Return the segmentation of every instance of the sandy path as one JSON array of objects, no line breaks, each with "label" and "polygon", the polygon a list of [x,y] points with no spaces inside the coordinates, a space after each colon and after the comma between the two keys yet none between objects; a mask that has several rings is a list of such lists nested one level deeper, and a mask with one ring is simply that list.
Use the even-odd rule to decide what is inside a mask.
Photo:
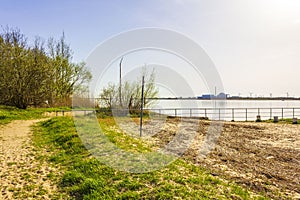
[{"label": "sandy path", "polygon": [[55,185],[52,184],[46,176],[53,172],[55,170],[40,161],[35,159],[35,154],[31,139],[31,130],[30,126],[39,121],[40,120],[16,120],[5,126],[0,126],[0,165],[0,199],[51,199],[53,193],[56,189]]}]

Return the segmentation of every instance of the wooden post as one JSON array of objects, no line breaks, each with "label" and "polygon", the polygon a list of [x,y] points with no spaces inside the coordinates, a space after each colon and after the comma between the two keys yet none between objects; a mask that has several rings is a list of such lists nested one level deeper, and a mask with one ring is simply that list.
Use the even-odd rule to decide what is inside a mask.
[{"label": "wooden post", "polygon": [[297,124],[298,123],[298,119],[293,117],[292,125],[293,124]]},{"label": "wooden post", "polygon": [[140,118],[140,137],[142,137],[142,126],[143,120],[142,122],[143,117],[143,113],[144,99],[144,75],[142,78],[142,90],[141,103]]},{"label": "wooden post", "polygon": [[261,122],[261,116],[259,115],[257,115],[256,122]]}]

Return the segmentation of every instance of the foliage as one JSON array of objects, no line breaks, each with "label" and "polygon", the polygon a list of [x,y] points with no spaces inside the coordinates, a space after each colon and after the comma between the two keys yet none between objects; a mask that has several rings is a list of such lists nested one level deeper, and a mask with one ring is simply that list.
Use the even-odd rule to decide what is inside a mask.
[{"label": "foliage", "polygon": [[53,92],[51,93],[52,95],[50,99],[51,102],[56,99],[66,99],[70,97],[75,91],[79,89],[84,90],[87,88],[81,87],[92,78],[91,73],[85,68],[85,63],[81,62],[82,63],[76,64],[71,62],[72,54],[71,49],[67,43],[66,45],[64,33],[58,42],[51,38],[48,41],[48,47],[49,55],[52,66],[52,70],[53,80],[54,80],[51,86]]},{"label": "foliage", "polygon": [[75,90],[84,89],[83,85],[91,79],[91,75],[84,63],[75,64],[71,62],[72,57],[72,53],[68,44],[66,45],[64,33],[58,42],[53,39],[48,40],[47,48],[45,48],[44,41],[38,37],[35,38],[33,45],[30,46],[25,35],[21,33],[19,29],[15,29],[5,28],[0,35],[0,104],[15,106],[24,110],[29,106],[42,106],[46,104],[50,106],[59,105],[64,101],[68,100]]}]

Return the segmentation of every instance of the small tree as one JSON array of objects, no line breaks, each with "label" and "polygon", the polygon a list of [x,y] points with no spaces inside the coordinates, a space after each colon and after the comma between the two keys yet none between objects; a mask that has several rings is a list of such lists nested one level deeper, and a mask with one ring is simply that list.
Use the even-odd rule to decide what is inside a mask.
[{"label": "small tree", "polygon": [[[144,98],[145,96],[144,107],[150,107],[153,102],[153,98],[157,97],[158,93],[158,89],[155,86],[155,73],[154,69],[149,75],[145,67],[142,69],[141,76],[137,80],[132,82],[126,81],[122,84],[121,89],[122,93],[121,95],[121,99],[119,98],[119,94],[120,88],[115,84],[109,83],[107,87],[103,88],[100,94],[100,105],[101,105],[110,109],[115,108],[128,108],[132,112],[136,111],[136,110],[140,109],[141,105],[141,84],[142,76],[145,76]],[[122,104],[121,106],[120,100]]]},{"label": "small tree", "polygon": [[51,71],[53,79],[52,84],[48,86],[51,87],[52,95],[50,99],[50,104],[56,104],[57,99],[64,100],[69,99],[72,94],[78,90],[85,89],[87,88],[83,86],[90,81],[92,77],[91,73],[87,70],[86,65],[84,62],[78,64],[71,61],[72,57],[72,52],[70,46],[66,42],[64,33],[61,38],[57,41],[52,38],[48,39],[48,54],[50,58],[51,66]]},{"label": "small tree", "polygon": [[109,83],[107,87],[103,89],[100,95],[101,102],[103,106],[103,107],[111,109],[116,103],[115,101],[116,101],[118,93],[118,89],[115,84]]}]

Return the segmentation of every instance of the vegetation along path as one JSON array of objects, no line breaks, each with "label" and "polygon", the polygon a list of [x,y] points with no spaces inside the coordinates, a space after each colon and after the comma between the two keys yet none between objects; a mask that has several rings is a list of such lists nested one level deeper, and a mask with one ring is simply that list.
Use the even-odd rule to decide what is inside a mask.
[{"label": "vegetation along path", "polygon": [[0,142],[1,146],[0,151],[0,199],[53,199],[57,187],[47,178],[51,173],[55,173],[55,169],[45,164],[47,163],[36,159],[36,155],[34,149],[31,139],[31,126],[41,120],[16,120],[4,126],[0,126]]}]

